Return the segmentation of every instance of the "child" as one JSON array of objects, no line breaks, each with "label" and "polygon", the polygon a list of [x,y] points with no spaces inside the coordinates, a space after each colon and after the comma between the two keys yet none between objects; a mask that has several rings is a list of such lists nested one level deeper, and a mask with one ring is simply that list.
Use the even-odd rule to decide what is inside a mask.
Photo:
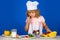
[{"label": "child", "polygon": [[46,24],[45,21],[44,17],[40,15],[39,9],[38,11],[37,9],[37,5],[40,4],[36,1],[33,2],[29,1],[28,1],[26,5],[27,5],[27,11],[28,9],[27,13],[27,17],[26,22],[25,30],[28,31],[28,34],[33,34],[34,29],[35,30],[39,30],[41,36],[43,34],[42,29],[43,31],[43,26],[45,28],[47,32],[51,32],[51,31]]}]

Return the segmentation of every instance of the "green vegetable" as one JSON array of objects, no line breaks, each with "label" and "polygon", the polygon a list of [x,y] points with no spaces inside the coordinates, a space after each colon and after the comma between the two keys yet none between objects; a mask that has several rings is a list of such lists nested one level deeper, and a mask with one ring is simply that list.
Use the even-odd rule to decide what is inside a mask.
[{"label": "green vegetable", "polygon": [[34,35],[33,34],[29,34],[30,37],[34,37]]}]

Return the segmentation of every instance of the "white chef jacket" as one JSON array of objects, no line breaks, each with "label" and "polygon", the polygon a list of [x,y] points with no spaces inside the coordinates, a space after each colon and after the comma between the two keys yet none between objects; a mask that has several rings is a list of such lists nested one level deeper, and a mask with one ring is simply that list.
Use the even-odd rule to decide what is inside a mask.
[{"label": "white chef jacket", "polygon": [[[42,22],[45,22],[45,20],[43,16],[39,16],[41,17],[35,18],[31,21],[33,22],[29,24],[29,27],[28,34],[33,34],[33,30],[39,30],[40,36],[43,32],[42,33],[43,29],[43,25]],[[27,17],[27,19],[28,19],[28,18]],[[27,20],[26,19],[26,21],[27,21]]]}]

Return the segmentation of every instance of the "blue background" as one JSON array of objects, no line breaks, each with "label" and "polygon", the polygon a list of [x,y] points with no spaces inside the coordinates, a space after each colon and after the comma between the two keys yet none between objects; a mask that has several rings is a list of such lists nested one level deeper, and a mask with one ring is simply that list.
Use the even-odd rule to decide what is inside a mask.
[{"label": "blue background", "polygon": [[[15,28],[16,30],[17,28],[18,34],[22,35],[20,34],[27,34],[27,33],[24,29],[26,17],[26,10],[27,12],[26,6],[26,2],[29,0],[0,0],[0,35],[3,34],[4,30],[10,30]],[[46,20],[46,22],[49,27],[52,31],[57,31],[58,35],[60,35],[60,1],[58,0],[36,0],[40,3],[38,7],[38,8],[40,11],[41,15],[43,15]],[[35,0],[30,0],[33,1]]]}]

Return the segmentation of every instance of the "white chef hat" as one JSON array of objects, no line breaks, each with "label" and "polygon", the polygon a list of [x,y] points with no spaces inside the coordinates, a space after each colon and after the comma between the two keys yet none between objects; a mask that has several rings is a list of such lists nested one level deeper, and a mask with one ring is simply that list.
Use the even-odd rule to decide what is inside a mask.
[{"label": "white chef hat", "polygon": [[26,6],[27,6],[27,10],[36,10],[39,3],[37,1],[31,2],[33,1],[27,1]]}]

